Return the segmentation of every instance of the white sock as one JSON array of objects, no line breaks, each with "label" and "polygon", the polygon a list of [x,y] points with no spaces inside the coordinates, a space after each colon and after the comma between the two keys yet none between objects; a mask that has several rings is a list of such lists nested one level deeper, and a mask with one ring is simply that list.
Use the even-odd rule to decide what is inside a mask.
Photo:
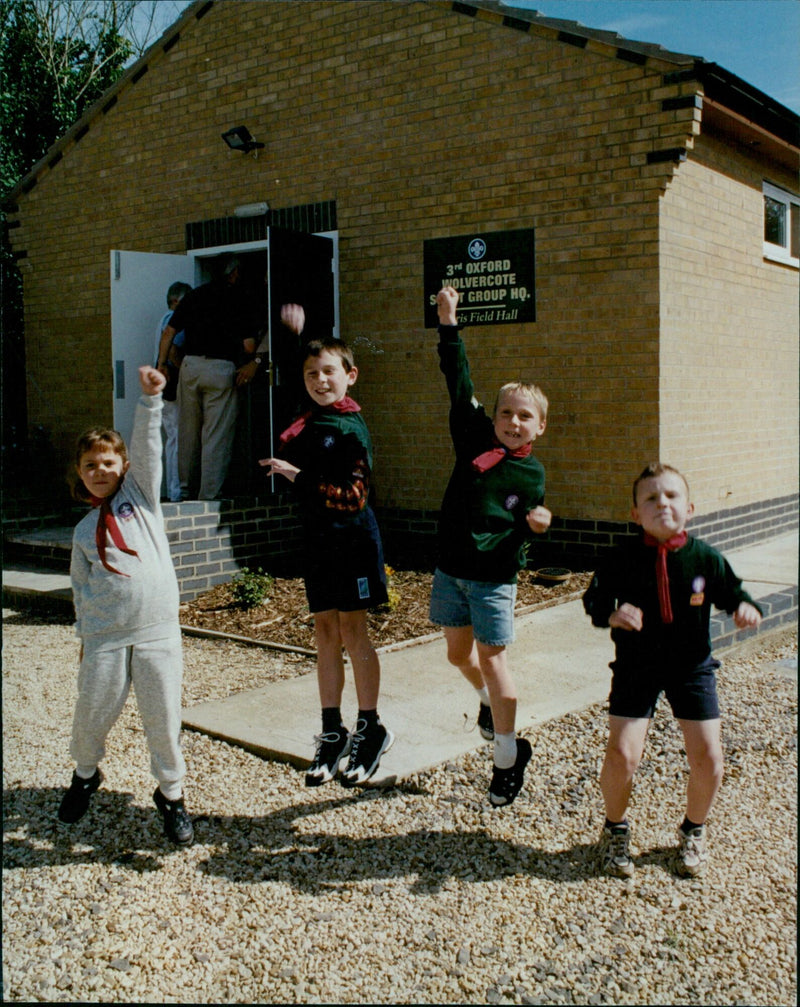
[{"label": "white sock", "polygon": [[480,703],[486,706],[491,706],[488,690],[485,686],[480,688],[476,688]]},{"label": "white sock", "polygon": [[511,768],[516,763],[517,753],[516,736],[515,731],[507,734],[501,734],[495,733],[494,740],[494,763],[498,768],[505,769]]},{"label": "white sock", "polygon": [[176,784],[159,784],[159,789],[166,800],[171,803],[180,799],[182,795],[182,788],[180,782]]}]

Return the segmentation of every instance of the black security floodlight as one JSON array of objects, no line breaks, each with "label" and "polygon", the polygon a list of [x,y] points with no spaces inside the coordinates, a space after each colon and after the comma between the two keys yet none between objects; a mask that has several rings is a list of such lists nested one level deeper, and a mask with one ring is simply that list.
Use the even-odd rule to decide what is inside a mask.
[{"label": "black security floodlight", "polygon": [[233,128],[222,134],[222,138],[231,149],[246,153],[256,149],[263,148],[264,144],[254,140],[249,131],[245,126],[239,126]]}]

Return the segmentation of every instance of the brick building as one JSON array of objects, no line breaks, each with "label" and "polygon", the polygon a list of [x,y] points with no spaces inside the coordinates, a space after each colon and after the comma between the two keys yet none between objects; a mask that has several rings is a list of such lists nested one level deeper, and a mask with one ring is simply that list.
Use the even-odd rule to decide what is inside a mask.
[{"label": "brick building", "polygon": [[[535,318],[521,323],[471,325],[465,333],[480,399],[490,403],[501,381],[526,375],[545,388],[551,402],[548,430],[536,449],[548,471],[548,504],[556,516],[546,553],[549,560],[586,559],[628,529],[629,486],[645,462],[660,457],[686,472],[697,508],[696,531],[725,548],[797,526],[799,117],[712,62],[491,2],[204,2],[198,0],[22,181],[9,208],[13,246],[24,276],[29,425],[45,427],[59,462],[66,465],[76,433],[90,421],[113,422],[121,377],[110,333],[115,250],[189,256],[196,281],[202,257],[226,249],[261,257],[272,227],[333,238],[337,331],[355,345],[361,374],[356,388],[376,444],[376,501],[392,559],[430,555],[429,536],[451,464],[446,398],[435,351],[435,329],[425,327],[423,275],[426,240],[533,231]],[[289,499],[250,488],[235,500],[165,507],[185,596],[228,575],[238,562],[270,564],[294,541]],[[228,148],[219,135],[242,122],[264,147],[246,154]],[[154,293],[141,288],[138,299],[159,318],[172,266],[163,267]]]}]

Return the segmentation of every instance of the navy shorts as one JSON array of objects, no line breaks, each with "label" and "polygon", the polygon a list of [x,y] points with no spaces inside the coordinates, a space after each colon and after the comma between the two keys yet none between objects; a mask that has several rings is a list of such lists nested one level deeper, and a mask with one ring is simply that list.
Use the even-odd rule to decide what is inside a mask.
[{"label": "navy shorts", "polygon": [[304,574],[305,588],[310,612],[315,613],[331,610],[347,612],[368,609],[385,604],[388,600],[386,575],[381,541],[374,515],[369,511],[360,516],[361,520],[353,524],[333,525],[325,537],[305,537]]},{"label": "navy shorts", "polygon": [[517,583],[506,584],[475,581],[453,577],[437,568],[434,576],[430,604],[430,619],[436,625],[452,628],[472,627],[474,639],[487,646],[506,646],[514,641],[514,613]]},{"label": "navy shorts", "polygon": [[720,717],[716,685],[715,671],[721,664],[710,655],[704,662],[687,672],[676,672],[671,669],[661,669],[651,666],[641,667],[619,666],[619,662],[612,662],[613,677],[609,699],[609,713],[614,716],[638,719],[651,719],[654,715],[661,692],[665,694],[677,719],[695,721],[714,720]]}]

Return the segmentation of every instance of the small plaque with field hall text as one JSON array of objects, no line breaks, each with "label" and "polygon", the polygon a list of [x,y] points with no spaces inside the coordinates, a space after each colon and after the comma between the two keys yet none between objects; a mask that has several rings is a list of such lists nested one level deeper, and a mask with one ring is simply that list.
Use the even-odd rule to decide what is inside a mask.
[{"label": "small plaque with field hall text", "polygon": [[435,328],[438,324],[436,296],[442,287],[450,285],[459,291],[458,318],[460,326],[492,325],[535,321],[534,229],[522,229],[513,231],[476,232],[460,237],[424,240],[425,328]]}]

